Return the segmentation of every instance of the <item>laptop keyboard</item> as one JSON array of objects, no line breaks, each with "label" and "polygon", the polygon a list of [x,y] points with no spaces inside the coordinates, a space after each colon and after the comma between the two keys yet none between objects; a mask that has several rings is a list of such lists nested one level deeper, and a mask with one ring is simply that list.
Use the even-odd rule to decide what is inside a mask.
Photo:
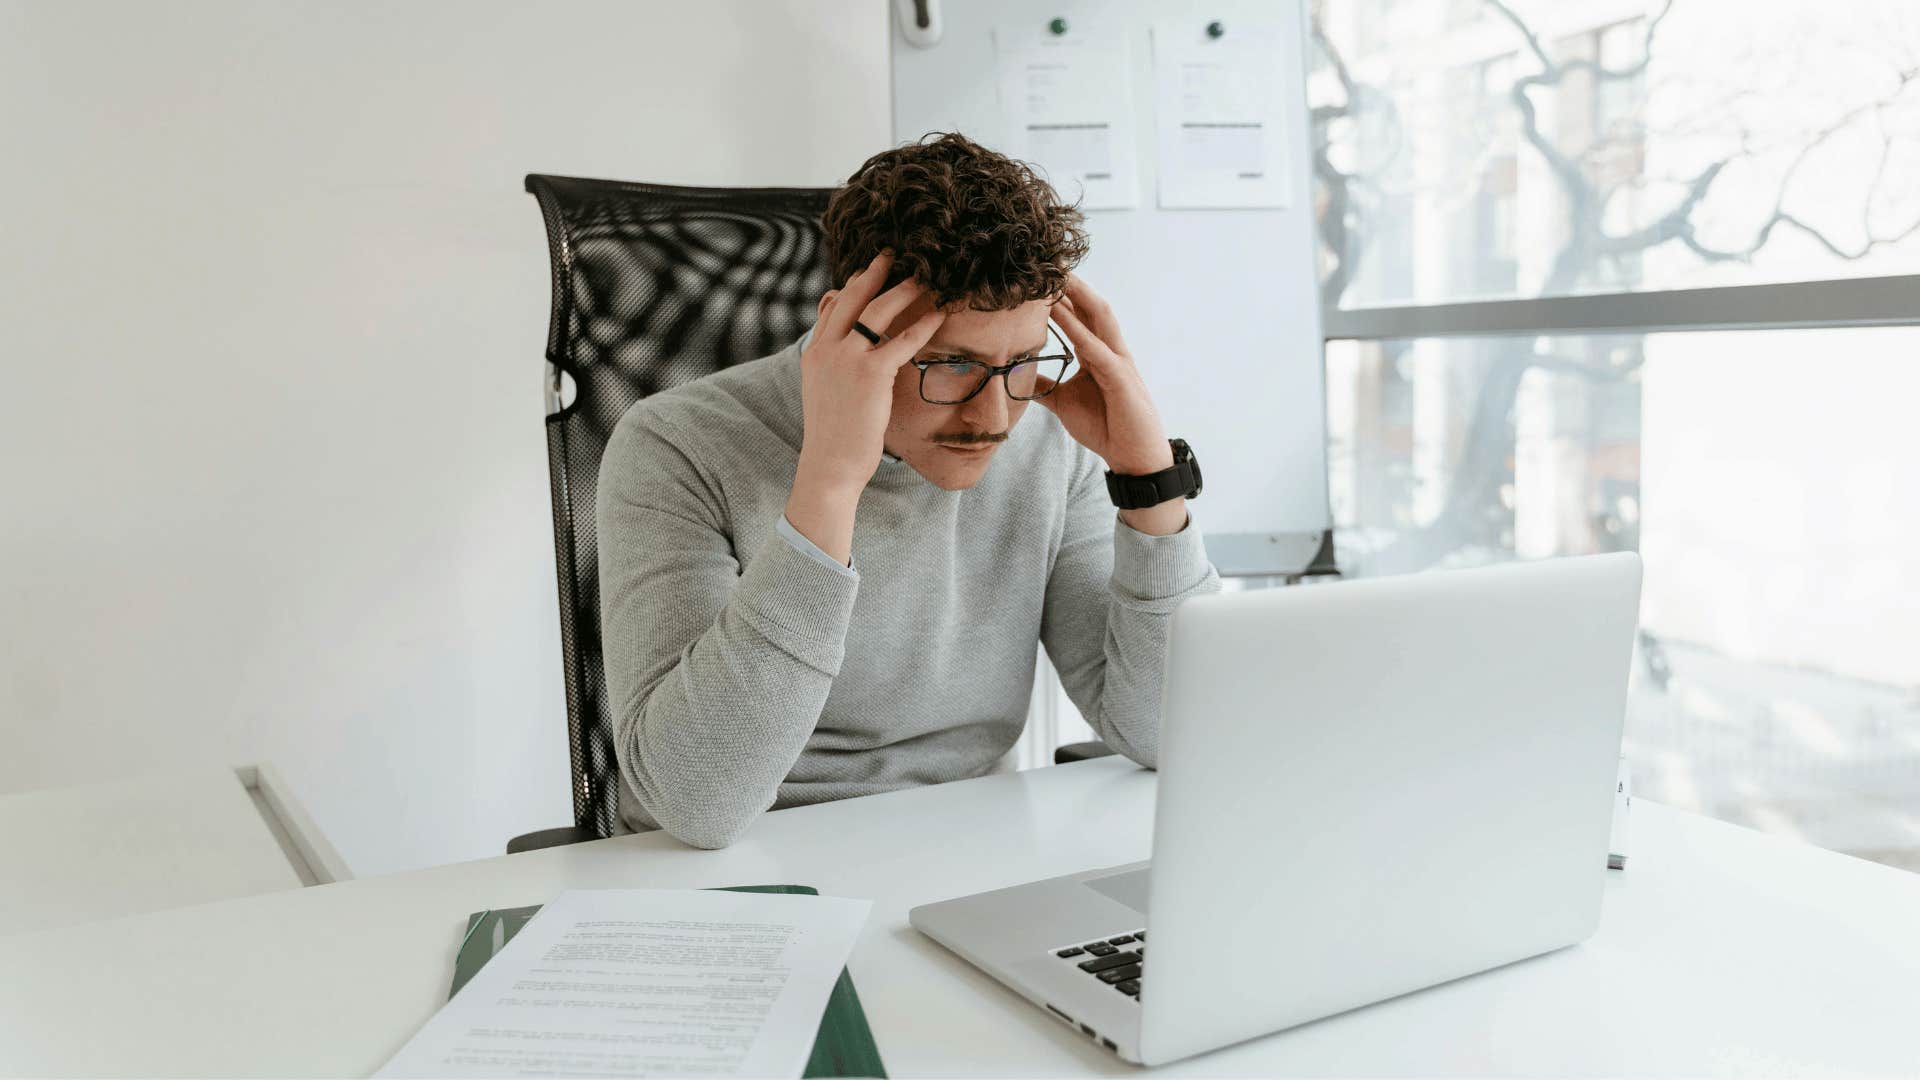
[{"label": "laptop keyboard", "polygon": [[1103,983],[1113,986],[1116,991],[1138,1001],[1144,958],[1146,934],[1143,929],[1094,940],[1082,944],[1052,949],[1052,955],[1060,960],[1073,962],[1079,970]]}]

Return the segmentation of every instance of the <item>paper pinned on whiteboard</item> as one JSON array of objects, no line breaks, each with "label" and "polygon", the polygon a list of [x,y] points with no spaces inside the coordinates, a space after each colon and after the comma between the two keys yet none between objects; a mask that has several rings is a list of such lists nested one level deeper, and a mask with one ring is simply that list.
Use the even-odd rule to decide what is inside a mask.
[{"label": "paper pinned on whiteboard", "polygon": [[1138,171],[1130,81],[1131,63],[1125,40],[1116,34],[1074,29],[1061,36],[1025,26],[996,28],[994,35],[1004,136],[999,150],[1011,157],[1037,165],[1062,198],[1085,209],[1131,209],[1139,204]]},{"label": "paper pinned on whiteboard", "polygon": [[1278,24],[1236,21],[1218,37],[1209,36],[1203,21],[1156,21],[1153,31],[1159,185],[1158,204],[1164,208],[1285,208],[1291,193],[1284,94],[1276,72],[1281,54]]}]

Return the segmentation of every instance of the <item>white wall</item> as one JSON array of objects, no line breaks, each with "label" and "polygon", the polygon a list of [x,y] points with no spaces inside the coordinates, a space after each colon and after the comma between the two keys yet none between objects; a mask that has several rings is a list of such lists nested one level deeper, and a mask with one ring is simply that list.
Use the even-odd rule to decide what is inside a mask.
[{"label": "white wall", "polygon": [[82,782],[192,762],[271,760],[360,875],[497,853],[511,833],[570,823],[552,550],[538,380],[546,322],[547,272],[539,213],[520,183],[526,171],[720,185],[834,184],[890,139],[885,0],[565,3],[0,3],[0,464],[0,792]]}]

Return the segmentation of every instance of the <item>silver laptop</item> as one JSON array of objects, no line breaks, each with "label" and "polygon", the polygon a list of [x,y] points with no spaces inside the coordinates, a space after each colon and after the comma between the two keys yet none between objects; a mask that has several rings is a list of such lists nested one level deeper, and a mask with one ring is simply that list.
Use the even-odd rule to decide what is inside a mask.
[{"label": "silver laptop", "polygon": [[918,907],[909,914],[913,926],[1129,1062],[1165,1063],[1581,942],[1598,927],[1641,573],[1638,555],[1621,553],[1313,586],[1196,597],[1179,606],[1170,623],[1152,862],[1098,869]]}]

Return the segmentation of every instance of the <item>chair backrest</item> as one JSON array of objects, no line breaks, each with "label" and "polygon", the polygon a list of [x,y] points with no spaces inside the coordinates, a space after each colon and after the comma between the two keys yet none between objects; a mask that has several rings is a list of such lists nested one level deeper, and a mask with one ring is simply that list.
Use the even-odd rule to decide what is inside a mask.
[{"label": "chair backrest", "polygon": [[595,494],[600,461],[614,426],[633,403],[651,394],[778,351],[810,327],[828,278],[821,250],[821,218],[832,189],[737,189],[680,187],[533,174],[525,179],[544,216],[552,273],[552,311],[546,350],[548,386],[547,430],[575,825],[602,837],[614,832],[619,787],[601,643]]}]

